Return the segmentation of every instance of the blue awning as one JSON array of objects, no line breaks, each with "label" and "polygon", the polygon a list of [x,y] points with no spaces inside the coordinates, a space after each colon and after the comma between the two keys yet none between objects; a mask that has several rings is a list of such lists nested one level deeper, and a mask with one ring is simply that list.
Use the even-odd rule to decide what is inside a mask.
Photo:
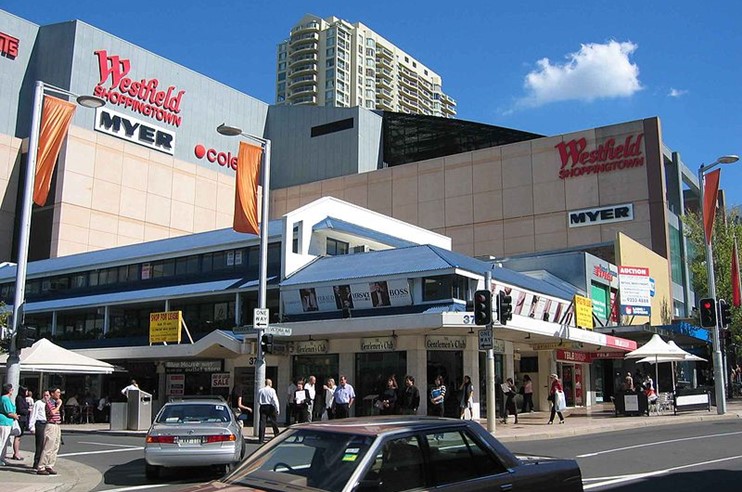
[{"label": "blue awning", "polygon": [[[85,308],[136,302],[156,301],[161,300],[188,297],[198,295],[224,293],[254,288],[258,286],[258,279],[248,280],[241,278],[226,279],[192,284],[186,284],[156,288],[135,290],[78,297],[73,297],[26,303],[25,312],[30,313],[79,308]],[[268,282],[274,281],[277,277],[269,277]]]}]

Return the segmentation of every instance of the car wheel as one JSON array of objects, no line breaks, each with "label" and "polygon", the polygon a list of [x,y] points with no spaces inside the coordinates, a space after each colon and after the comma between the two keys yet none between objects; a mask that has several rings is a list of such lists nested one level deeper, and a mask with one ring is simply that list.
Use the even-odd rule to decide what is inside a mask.
[{"label": "car wheel", "polygon": [[223,466],[223,475],[227,475],[233,472],[236,468],[239,463],[237,462],[233,463],[227,464]]},{"label": "car wheel", "polygon": [[146,464],[145,467],[145,474],[146,478],[151,479],[155,479],[159,478],[160,474],[160,469],[161,467],[154,465]]}]

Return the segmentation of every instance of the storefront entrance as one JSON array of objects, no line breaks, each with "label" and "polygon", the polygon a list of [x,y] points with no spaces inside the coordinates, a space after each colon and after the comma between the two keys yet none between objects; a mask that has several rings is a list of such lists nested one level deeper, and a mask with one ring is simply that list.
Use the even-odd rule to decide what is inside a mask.
[{"label": "storefront entrance", "polygon": [[444,416],[458,418],[460,414],[459,411],[459,405],[460,393],[459,388],[463,380],[463,351],[429,350],[427,353],[427,384],[424,396],[421,389],[421,399],[424,398],[429,401],[429,395],[436,379],[439,375],[443,377],[444,384],[446,387],[446,392]]},{"label": "storefront entrance", "polygon": [[[236,385],[241,385],[248,403],[242,402],[251,408],[255,408],[254,402],[255,380],[255,366],[248,367],[236,367],[234,370],[234,381],[230,390]],[[274,366],[266,366],[266,378],[272,380],[274,389],[279,388],[277,378],[278,368]],[[282,394],[278,389],[279,401],[283,406]],[[284,386],[288,386],[288,382],[283,382]],[[286,394],[284,389],[283,394]]]},{"label": "storefront entrance", "polygon": [[[306,381],[312,374],[316,379],[316,383],[315,388],[316,392],[315,409],[324,408],[324,392],[322,388],[328,378],[332,377],[337,384],[339,377],[339,358],[338,354],[320,354],[318,355],[297,355],[293,356],[292,365],[292,377],[294,381],[299,378],[304,378]],[[288,387],[288,381],[279,391],[279,398],[286,394],[286,390],[284,387]]]},{"label": "storefront entrance", "polygon": [[395,376],[398,386],[403,386],[407,368],[407,351],[394,352],[377,352],[357,353],[355,363],[356,374],[353,381],[349,381],[356,391],[356,407],[355,416],[361,416],[372,415],[374,410],[373,403],[379,394],[383,392],[386,387],[387,381],[390,376]]}]

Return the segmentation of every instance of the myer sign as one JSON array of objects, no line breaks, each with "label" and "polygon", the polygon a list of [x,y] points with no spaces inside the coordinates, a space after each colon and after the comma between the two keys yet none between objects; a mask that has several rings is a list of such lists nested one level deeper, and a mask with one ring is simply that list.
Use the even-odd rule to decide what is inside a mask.
[{"label": "myer sign", "polygon": [[165,129],[124,114],[103,107],[96,110],[96,115],[95,130],[140,145],[172,155],[174,155],[175,133]]},{"label": "myer sign", "polygon": [[568,212],[568,225],[570,228],[612,223],[626,221],[630,221],[634,219],[633,212],[633,204],[628,204],[614,205],[605,207],[585,209]]}]

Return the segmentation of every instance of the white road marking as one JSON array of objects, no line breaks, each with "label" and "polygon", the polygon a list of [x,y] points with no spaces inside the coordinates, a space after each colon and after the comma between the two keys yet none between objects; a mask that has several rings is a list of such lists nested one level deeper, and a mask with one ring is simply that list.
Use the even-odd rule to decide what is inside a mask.
[{"label": "white road marking", "polygon": [[[685,465],[649,472],[623,476],[624,477],[605,477],[602,482],[583,485],[583,489],[586,490],[632,481],[638,480],[650,477],[674,472],[685,469],[692,468],[740,459],[742,459],[742,455],[734,456]],[[592,480],[599,480],[597,479],[589,479]]]},{"label": "white road marking", "polygon": [[59,454],[58,457],[66,457],[88,455],[105,454],[109,453],[122,452],[143,450],[145,447],[133,447],[131,448],[117,449],[96,451],[80,452],[73,453]]},{"label": "white road marking", "polygon": [[144,485],[127,487],[119,488],[106,489],[102,492],[123,492],[141,490],[145,490],[155,488],[165,487],[173,485],[179,482],[172,482],[174,483]]},{"label": "white road marking", "polygon": [[105,443],[93,442],[87,442],[81,441],[77,443],[80,444],[94,445],[103,446],[113,447],[130,448],[141,448],[141,446],[128,445],[118,444]]},{"label": "white road marking", "polygon": [[641,448],[661,445],[694,440],[705,439],[737,435],[742,434],[741,430],[736,432],[732,432],[683,438],[673,439],[674,440],[659,441],[617,448],[601,451],[579,455],[575,458],[583,458],[624,451]]}]

